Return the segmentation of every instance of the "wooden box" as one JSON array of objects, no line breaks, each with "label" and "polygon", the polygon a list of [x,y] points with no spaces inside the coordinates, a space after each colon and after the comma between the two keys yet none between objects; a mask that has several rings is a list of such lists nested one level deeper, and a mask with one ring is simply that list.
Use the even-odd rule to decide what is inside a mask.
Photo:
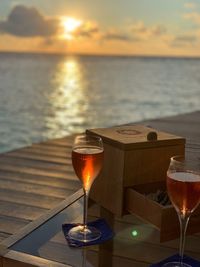
[{"label": "wooden box", "polygon": [[[169,163],[170,157],[176,155],[184,154],[185,146],[185,139],[168,133],[158,131],[154,129],[146,127],[142,125],[130,125],[128,126],[121,126],[109,128],[103,128],[87,130],[87,134],[94,134],[102,137],[104,144],[104,161],[103,168],[99,176],[94,183],[91,189],[90,197],[94,200],[113,213],[120,216],[126,213],[126,208],[124,205],[124,193],[127,188],[135,185],[153,182],[163,180],[166,178],[166,173]],[[157,136],[157,140],[147,140],[147,136],[154,137],[156,132]]]},{"label": "wooden box", "polygon": [[[134,214],[138,216],[147,222],[153,224],[156,228],[160,230],[160,242],[171,240],[180,237],[180,229],[178,217],[177,213],[172,205],[167,205],[165,206],[153,200],[149,196],[149,194],[155,193],[159,190],[163,192],[166,191],[166,183],[163,181],[159,182],[149,183],[138,185],[132,187],[127,189],[125,195],[125,203],[127,211]],[[191,234],[195,233],[200,232],[200,205],[194,212],[191,217],[188,225],[187,234]]]}]

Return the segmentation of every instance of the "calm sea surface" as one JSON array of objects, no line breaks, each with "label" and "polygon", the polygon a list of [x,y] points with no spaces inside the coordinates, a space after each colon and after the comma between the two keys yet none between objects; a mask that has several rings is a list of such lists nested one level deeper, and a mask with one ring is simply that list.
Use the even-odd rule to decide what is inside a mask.
[{"label": "calm sea surface", "polygon": [[6,151],[51,138],[58,138],[76,132],[82,131],[86,128],[103,127],[138,121],[150,118],[154,118],[200,110],[200,59],[127,57],[66,56],[2,53],[0,57],[0,152]]}]

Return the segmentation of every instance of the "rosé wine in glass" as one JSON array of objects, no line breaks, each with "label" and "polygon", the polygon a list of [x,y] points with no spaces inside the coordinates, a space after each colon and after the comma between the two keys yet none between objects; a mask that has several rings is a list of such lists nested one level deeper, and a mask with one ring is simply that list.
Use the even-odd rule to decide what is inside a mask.
[{"label": "ros\u00e9 wine in glass", "polygon": [[185,239],[188,222],[192,212],[196,209],[200,202],[200,173],[199,164],[198,160],[193,159],[191,160],[186,160],[184,156],[175,156],[171,158],[169,167],[167,173],[167,189],[169,197],[178,215],[179,220],[180,224],[180,239],[179,254],[180,258],[179,261],[169,262],[163,265],[163,267],[192,267],[184,262],[184,253]]},{"label": "ros\u00e9 wine in glass", "polygon": [[98,175],[101,170],[103,163],[103,158],[104,154],[103,143],[101,137],[97,136],[88,135],[78,135],[75,139],[74,144],[72,150],[72,163],[75,173],[82,183],[82,185],[84,192],[84,205],[83,220],[83,224],[78,225],[74,227],[68,232],[68,236],[72,239],[84,242],[89,242],[97,239],[101,237],[101,233],[97,228],[93,227],[87,225],[87,219],[88,201],[90,189],[94,181]]}]

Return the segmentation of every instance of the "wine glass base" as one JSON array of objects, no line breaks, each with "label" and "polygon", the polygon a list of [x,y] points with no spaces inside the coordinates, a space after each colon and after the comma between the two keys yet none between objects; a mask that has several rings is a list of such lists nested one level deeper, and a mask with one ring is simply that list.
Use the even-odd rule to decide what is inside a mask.
[{"label": "wine glass base", "polygon": [[161,266],[164,267],[193,267],[190,265],[185,263],[175,262],[167,262],[169,263],[165,263],[165,264]]},{"label": "wine glass base", "polygon": [[93,241],[99,239],[101,236],[101,232],[97,229],[95,227],[89,226],[84,227],[83,225],[81,225],[71,228],[69,232],[68,233],[69,238],[74,240],[83,242],[85,243]]}]

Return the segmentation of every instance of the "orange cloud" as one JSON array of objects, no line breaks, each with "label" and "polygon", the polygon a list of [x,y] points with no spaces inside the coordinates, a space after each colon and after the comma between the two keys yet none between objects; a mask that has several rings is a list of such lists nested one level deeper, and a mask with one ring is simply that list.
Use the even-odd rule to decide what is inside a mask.
[{"label": "orange cloud", "polygon": [[148,28],[145,26],[143,21],[140,21],[136,22],[133,26],[132,24],[131,28],[134,33],[142,34],[146,34],[148,32]]},{"label": "orange cloud", "polygon": [[163,25],[157,25],[153,27],[152,26],[151,33],[152,35],[156,36],[160,36],[166,34],[167,30],[167,28]]},{"label": "orange cloud", "polygon": [[174,46],[187,46],[196,45],[198,42],[199,41],[196,35],[186,34],[182,35],[180,35],[175,37],[172,41],[171,45]]},{"label": "orange cloud", "polygon": [[114,29],[111,29],[106,32],[102,33],[101,38],[101,40],[108,41],[121,41],[126,42],[137,41],[137,39],[132,37],[131,36],[131,35],[126,32],[122,32],[118,30]]},{"label": "orange cloud", "polygon": [[194,13],[190,13],[184,14],[183,18],[184,16],[184,18],[193,22],[196,24],[200,24],[200,14],[196,12],[192,12]]},{"label": "orange cloud", "polygon": [[189,3],[185,3],[184,6],[185,8],[192,9],[196,8],[196,4],[191,2],[187,2]]},{"label": "orange cloud", "polygon": [[84,37],[91,38],[95,37],[99,32],[100,34],[100,29],[96,22],[88,21],[85,22],[81,25],[78,27],[76,31],[74,31],[73,35],[77,37]]}]

